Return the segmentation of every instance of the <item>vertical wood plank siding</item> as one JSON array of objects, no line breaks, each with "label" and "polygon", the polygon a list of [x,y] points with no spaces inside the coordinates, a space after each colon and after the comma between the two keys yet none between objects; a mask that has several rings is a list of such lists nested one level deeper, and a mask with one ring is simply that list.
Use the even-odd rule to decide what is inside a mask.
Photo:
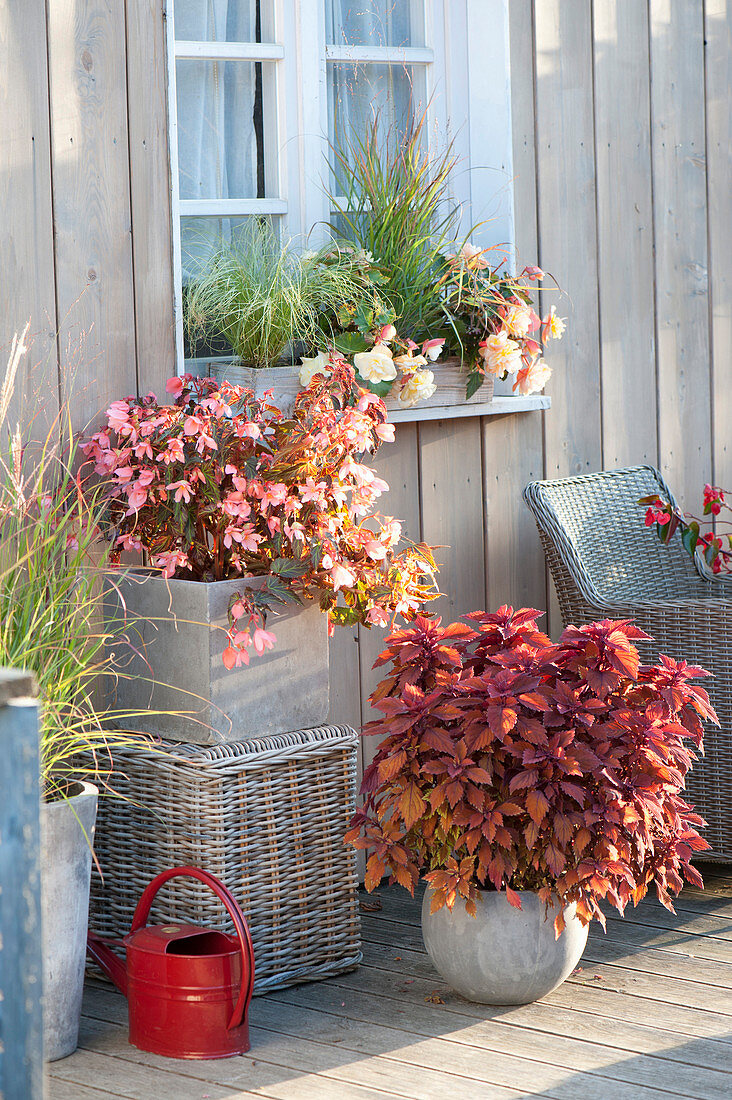
[{"label": "vertical wood plank siding", "polygon": [[[546,355],[554,370],[551,412],[398,426],[396,445],[384,448],[377,465],[392,487],[381,509],[405,520],[406,535],[446,544],[440,550],[443,615],[506,602],[546,607],[551,598],[538,541],[520,495],[526,481],[648,460],[658,462],[688,508],[698,508],[700,486],[708,479],[732,485],[732,126],[728,95],[732,73],[732,0],[677,4],[664,0],[510,0],[516,240],[520,260],[547,268],[566,292],[558,311],[569,320],[567,334]],[[32,359],[44,365],[50,408],[56,410],[57,344],[64,392],[75,367],[76,421],[80,426],[118,395],[157,389],[174,370],[173,311],[163,0],[56,0],[45,7],[0,1],[0,130],[2,223],[0,227],[0,353],[29,317],[36,336]],[[367,698],[377,679],[371,668],[384,636],[375,630],[341,632],[333,641],[332,714],[355,723],[370,716]],[[470,143],[481,145],[480,126],[472,119]],[[450,123],[460,132],[454,95]],[[450,5],[435,5],[442,20]]]}]

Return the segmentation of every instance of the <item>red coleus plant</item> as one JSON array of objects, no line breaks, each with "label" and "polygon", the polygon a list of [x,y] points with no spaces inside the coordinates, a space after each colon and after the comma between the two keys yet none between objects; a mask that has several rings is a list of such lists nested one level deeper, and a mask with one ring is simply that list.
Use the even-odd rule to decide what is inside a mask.
[{"label": "red coleus plant", "polygon": [[435,564],[429,546],[413,544],[398,552],[401,529],[398,520],[372,515],[373,503],[389,486],[359,459],[395,437],[382,399],[355,386],[353,367],[338,359],[328,380],[319,375],[299,397],[292,418],[239,387],[187,375],[167,383],[175,403],[162,407],[153,396],[115,401],[107,412],[107,425],[84,446],[98,473],[110,479],[109,506],[111,537],[117,550],[144,552],[164,576],[205,582],[246,576],[266,578],[263,589],[243,588],[231,601],[229,639],[223,658],[228,667],[248,662],[250,646],[260,653],[274,642],[263,621],[274,600],[317,598],[332,623],[386,626],[397,613],[410,618],[434,593]]},{"label": "red coleus plant", "polygon": [[697,830],[704,824],[679,793],[695,754],[687,742],[702,750],[702,718],[717,722],[706,692],[688,681],[706,672],[662,656],[657,666],[643,667],[632,641],[649,637],[628,621],[605,621],[566,629],[555,646],[536,627],[536,610],[503,607],[495,614],[479,612],[446,627],[419,616],[412,627],[393,634],[376,664],[392,666],[371,697],[383,716],[365,726],[363,732],[383,739],[363,781],[364,806],[354,817],[346,840],[369,851],[365,884],[372,890],[386,873],[412,892],[421,874],[433,886],[433,910],[465,898],[468,911],[474,912],[478,889],[506,890],[509,902],[520,907],[517,890],[535,890],[547,905],[555,894],[562,905],[554,925],[558,936],[564,927],[562,908],[574,901],[583,924],[596,917],[605,926],[600,904],[604,899],[622,912],[631,898],[636,905],[653,883],[668,909],[684,878],[699,885],[702,879],[689,862],[693,852],[709,847]]},{"label": "red coleus plant", "polygon": [[684,547],[690,556],[699,558],[714,575],[732,573],[732,522],[728,516],[732,509],[726,498],[731,495],[717,486],[706,484],[704,488],[703,515],[715,517],[709,523],[709,530],[703,531],[702,526],[703,521],[692,515],[681,512],[669,501],[656,494],[641,498],[638,503],[646,507],[645,526],[655,526],[660,542],[668,544],[678,530]]}]

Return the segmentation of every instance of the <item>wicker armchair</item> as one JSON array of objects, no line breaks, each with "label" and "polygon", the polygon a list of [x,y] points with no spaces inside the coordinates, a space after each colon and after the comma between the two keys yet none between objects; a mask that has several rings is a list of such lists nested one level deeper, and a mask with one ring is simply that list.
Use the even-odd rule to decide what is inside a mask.
[{"label": "wicker armchair", "polygon": [[667,547],[660,543],[653,528],[646,528],[639,498],[656,492],[676,502],[658,471],[649,466],[641,466],[553,481],[534,482],[525,487],[524,498],[535,518],[558,595],[564,625],[606,618],[632,618],[656,640],[640,647],[646,660],[661,652],[705,667],[715,678],[705,682],[722,725],[720,729],[708,728],[705,740],[705,757],[697,762],[688,779],[688,797],[708,823],[705,835],[712,847],[713,857],[732,861],[732,579],[703,580],[677,537]]}]

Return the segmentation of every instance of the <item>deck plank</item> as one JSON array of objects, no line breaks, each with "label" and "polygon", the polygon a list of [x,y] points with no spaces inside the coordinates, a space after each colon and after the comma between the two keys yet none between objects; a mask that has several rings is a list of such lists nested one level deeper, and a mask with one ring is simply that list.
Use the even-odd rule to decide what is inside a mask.
[{"label": "deck plank", "polygon": [[364,963],[358,970],[327,980],[256,997],[250,1011],[252,1052],[237,1058],[208,1062],[165,1060],[128,1045],[125,1000],[109,986],[87,983],[79,1052],[49,1067],[49,1100],[101,1100],[112,1095],[127,1100],[185,1100],[259,1098],[266,1100],[451,1100],[460,1094],[471,1100],[510,1100],[532,1096],[568,1100],[725,1100],[732,1092],[732,949],[729,904],[716,879],[717,893],[694,893],[676,919],[650,900],[633,913],[632,921],[610,920],[608,936],[593,928],[581,965],[564,985],[536,1005],[495,1007],[469,1003],[447,989],[425,953],[419,928],[420,897],[412,899],[401,890],[383,887],[363,905]]}]

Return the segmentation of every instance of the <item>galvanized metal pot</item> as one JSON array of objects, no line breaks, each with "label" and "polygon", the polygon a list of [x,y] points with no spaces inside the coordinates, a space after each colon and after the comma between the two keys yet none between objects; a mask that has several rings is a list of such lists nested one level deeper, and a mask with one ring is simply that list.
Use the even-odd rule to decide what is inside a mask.
[{"label": "galvanized metal pot", "polygon": [[77,1047],[83,988],[93,840],[97,809],[98,791],[91,783],[79,783],[77,793],[68,798],[42,804],[41,817],[41,872],[43,956],[44,1056],[48,1062],[70,1055]]},{"label": "galvanized metal pot", "polygon": [[329,705],[327,622],[317,603],[277,605],[277,613],[268,618],[267,628],[276,635],[276,645],[261,656],[252,653],[250,664],[227,671],[221,656],[227,645],[228,606],[235,593],[262,583],[260,578],[239,578],[211,583],[165,578],[140,569],[106,585],[105,614],[125,617],[130,645],[119,645],[115,655],[120,676],[116,684],[114,706],[123,710],[151,709],[145,720],[146,731],[174,741],[203,744],[233,742],[316,727],[326,721]]},{"label": "galvanized metal pot", "polygon": [[422,910],[422,928],[425,946],[438,972],[453,989],[469,1000],[481,1003],[501,1005],[531,1003],[548,994],[565,980],[576,966],[586,945],[588,928],[579,921],[573,904],[563,910],[567,928],[556,940],[553,923],[557,910],[550,908],[546,916],[544,905],[533,891],[519,891],[521,910],[510,905],[504,892],[480,891],[475,918],[466,912],[464,901],[460,898],[451,912],[445,907],[434,913],[430,912],[432,891],[429,887],[425,893]]}]

